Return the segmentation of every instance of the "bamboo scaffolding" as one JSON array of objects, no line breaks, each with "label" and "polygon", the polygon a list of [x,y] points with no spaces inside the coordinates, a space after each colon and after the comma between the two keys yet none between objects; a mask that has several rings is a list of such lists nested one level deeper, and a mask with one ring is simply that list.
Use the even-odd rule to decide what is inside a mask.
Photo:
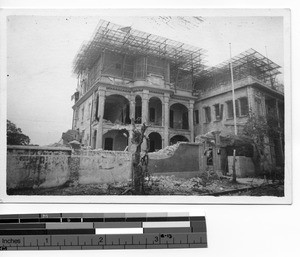
[{"label": "bamboo scaffolding", "polygon": [[73,62],[73,72],[78,73],[83,70],[92,66],[98,57],[101,49],[106,49],[110,51],[121,53],[126,52],[127,55],[139,56],[141,55],[159,57],[168,60],[172,63],[176,63],[181,69],[188,70],[192,70],[197,73],[204,69],[204,57],[206,52],[204,49],[193,46],[162,37],[129,28],[126,32],[122,26],[101,20],[98,25],[91,40],[83,44]]}]

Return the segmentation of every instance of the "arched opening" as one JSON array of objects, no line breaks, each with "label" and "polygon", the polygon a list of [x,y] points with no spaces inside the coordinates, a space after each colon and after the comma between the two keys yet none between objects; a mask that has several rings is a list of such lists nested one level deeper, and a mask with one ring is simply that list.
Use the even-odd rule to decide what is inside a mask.
[{"label": "arched opening", "polygon": [[170,140],[170,145],[177,144],[175,143],[182,142],[189,142],[189,140],[184,136],[180,135],[177,135],[173,136]]},{"label": "arched opening", "polygon": [[182,104],[178,103],[174,103],[176,104],[171,105],[170,110],[170,128],[179,129],[184,129],[188,130],[189,129],[188,112],[188,108]]},{"label": "arched opening", "polygon": [[103,137],[103,149],[106,150],[120,151],[124,151],[127,146],[128,146],[128,142],[129,134],[127,130],[123,129],[124,130],[111,130],[104,134]]},{"label": "arched opening", "polygon": [[142,120],[142,100],[140,96],[138,94],[135,98],[135,123],[137,124],[141,124]]},{"label": "arched opening", "polygon": [[162,149],[162,139],[160,134],[156,132],[153,132],[149,134],[150,147],[149,152],[154,152],[158,150]]},{"label": "arched opening", "polygon": [[129,101],[124,96],[118,95],[111,95],[106,97],[104,111],[104,119],[117,124],[130,124],[130,115],[129,111],[130,111],[129,105]]},{"label": "arched opening", "polygon": [[154,125],[161,126],[162,124],[162,104],[160,99],[156,97],[151,97],[149,101],[149,122]]}]

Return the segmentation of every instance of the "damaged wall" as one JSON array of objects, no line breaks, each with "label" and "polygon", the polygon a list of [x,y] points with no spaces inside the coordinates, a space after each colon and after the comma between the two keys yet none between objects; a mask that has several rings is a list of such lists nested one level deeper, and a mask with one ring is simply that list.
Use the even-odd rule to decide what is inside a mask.
[{"label": "damaged wall", "polygon": [[129,112],[129,103],[128,99],[121,95],[115,94],[106,97],[105,102],[104,111],[104,115],[103,119],[108,120],[113,123],[130,123]]},{"label": "damaged wall", "polygon": [[103,183],[126,182],[131,178],[131,168],[132,158],[131,153],[127,152],[107,151],[94,151],[84,150],[71,154],[72,150],[68,148],[64,148],[25,146],[7,146],[7,189],[46,188],[61,186],[68,182],[83,184]]},{"label": "damaged wall", "polygon": [[71,149],[67,148],[53,148],[29,146],[7,146],[7,189],[20,188],[33,188],[37,187],[44,188],[63,185],[69,178],[70,173],[69,170],[68,161],[71,154]]},{"label": "damaged wall", "polygon": [[[172,152],[166,156],[160,151],[156,153],[149,153],[149,161],[148,168],[150,173],[156,175],[173,175],[183,177],[193,177],[200,173],[199,168],[199,144],[187,143],[180,143],[177,149],[174,149],[174,152]],[[167,151],[168,148],[161,150],[162,151]],[[175,147],[174,146],[170,146],[169,148]]]},{"label": "damaged wall", "polygon": [[71,173],[78,172],[78,183],[81,184],[109,183],[122,182],[128,182],[131,177],[131,172],[132,158],[131,153],[127,152],[109,151],[105,151],[96,150],[92,151],[80,151],[77,155],[72,156],[79,159],[79,166],[77,171],[74,171]]},{"label": "damaged wall", "polygon": [[[125,149],[128,145],[128,138],[129,136],[127,131],[125,130],[111,130],[109,131],[103,135],[103,142],[102,149],[107,150],[122,151],[126,150]],[[111,143],[109,146],[107,143],[107,139],[111,139]]]},{"label": "damaged wall", "polygon": [[77,107],[76,108],[72,129],[74,130],[78,130],[81,136],[81,140],[84,145],[90,145],[90,140],[91,134],[90,127],[91,119],[93,119],[93,117],[91,117],[92,113],[92,109],[96,108],[95,107],[95,101],[93,104],[93,95],[90,95],[82,104]]}]

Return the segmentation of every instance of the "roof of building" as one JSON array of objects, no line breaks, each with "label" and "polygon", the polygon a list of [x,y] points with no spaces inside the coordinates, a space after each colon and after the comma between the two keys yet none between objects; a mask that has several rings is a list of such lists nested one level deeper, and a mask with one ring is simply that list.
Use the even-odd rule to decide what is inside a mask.
[{"label": "roof of building", "polygon": [[206,51],[200,48],[169,39],[130,28],[128,27],[123,27],[101,19],[98,25],[91,40],[83,44],[73,62],[73,69],[74,73],[78,73],[81,71],[91,67],[99,57],[103,49],[107,49],[111,51],[122,53],[126,53],[130,55],[142,55],[159,57],[164,58],[169,60],[180,68],[186,70],[192,70],[196,72],[203,70],[204,66],[204,54]]}]

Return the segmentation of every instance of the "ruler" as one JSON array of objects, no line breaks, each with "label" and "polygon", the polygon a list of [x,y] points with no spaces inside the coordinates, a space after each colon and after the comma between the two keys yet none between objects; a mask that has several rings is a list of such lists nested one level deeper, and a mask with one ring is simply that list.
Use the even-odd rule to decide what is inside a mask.
[{"label": "ruler", "polygon": [[11,250],[75,250],[98,249],[128,249],[183,248],[203,248],[207,247],[207,238],[206,221],[204,216],[190,216],[186,214],[176,213],[50,213],[46,214],[20,214],[0,215],[0,250],[4,251]]}]

